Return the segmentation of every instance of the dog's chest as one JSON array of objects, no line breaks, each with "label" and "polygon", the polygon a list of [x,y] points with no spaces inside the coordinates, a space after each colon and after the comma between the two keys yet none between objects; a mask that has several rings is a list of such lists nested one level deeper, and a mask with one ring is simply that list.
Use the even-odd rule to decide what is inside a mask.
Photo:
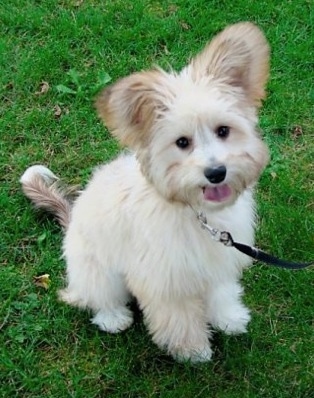
[{"label": "dog's chest", "polygon": [[149,223],[145,217],[133,221],[137,226],[137,230],[132,235],[132,254],[128,259],[128,263],[125,269],[127,278],[140,289],[164,296],[197,295],[201,294],[212,285],[230,278],[235,279],[240,271],[243,255],[238,255],[233,248],[227,248],[220,243],[213,241],[207,233],[201,227],[194,216],[183,214],[171,214],[166,211],[160,211],[150,216]]}]

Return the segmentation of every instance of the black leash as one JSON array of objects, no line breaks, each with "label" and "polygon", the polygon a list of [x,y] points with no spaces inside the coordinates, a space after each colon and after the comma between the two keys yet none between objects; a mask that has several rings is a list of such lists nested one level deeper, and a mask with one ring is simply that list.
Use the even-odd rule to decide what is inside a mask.
[{"label": "black leash", "polygon": [[230,247],[234,247],[241,252],[253,258],[262,262],[282,268],[296,270],[305,268],[313,265],[313,262],[309,263],[299,263],[291,262],[284,260],[280,259],[265,252],[259,249],[234,241],[231,234],[226,231],[222,231],[222,232],[215,228],[210,227],[207,223],[206,216],[202,212],[197,214],[197,217],[200,222],[202,227],[208,231],[213,239],[224,244],[226,246]]}]

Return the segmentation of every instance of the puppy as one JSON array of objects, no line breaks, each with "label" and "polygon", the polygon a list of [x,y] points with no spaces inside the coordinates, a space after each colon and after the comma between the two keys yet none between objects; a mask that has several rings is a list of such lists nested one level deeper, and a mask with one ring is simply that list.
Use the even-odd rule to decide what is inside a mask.
[{"label": "puppy", "polygon": [[114,136],[133,152],[122,154],[115,160],[98,168],[86,188],[73,203],[66,192],[60,188],[55,175],[44,166],[34,166],[26,170],[21,180],[24,192],[37,206],[55,214],[65,229],[63,252],[67,265],[67,286],[60,294],[64,301],[75,306],[91,309],[94,315],[92,322],[105,332],[116,333],[124,330],[132,324],[133,316],[127,305],[131,297],[136,297],[143,312],[147,327],[155,343],[178,360],[207,361],[211,359],[210,328],[220,329],[229,334],[245,332],[250,318],[249,311],[241,301],[242,290],[239,280],[243,269],[250,264],[249,258],[234,249],[213,241],[198,223],[195,212],[203,210],[210,225],[218,229],[230,231],[235,239],[249,245],[253,245],[255,217],[252,189],[268,161],[268,151],[257,130],[257,111],[265,94],[265,87],[269,70],[269,48],[263,33],[252,23],[238,23],[223,30],[179,73],[157,69],[136,73],[122,79],[101,93],[96,103],[98,113]]}]

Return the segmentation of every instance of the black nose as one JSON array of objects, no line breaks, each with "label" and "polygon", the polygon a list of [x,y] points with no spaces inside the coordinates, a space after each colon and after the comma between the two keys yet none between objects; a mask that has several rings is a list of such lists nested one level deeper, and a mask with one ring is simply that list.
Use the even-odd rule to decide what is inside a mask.
[{"label": "black nose", "polygon": [[217,184],[221,182],[225,179],[227,171],[225,166],[223,165],[220,166],[211,168],[207,168],[204,170],[204,174],[207,179],[212,183]]}]

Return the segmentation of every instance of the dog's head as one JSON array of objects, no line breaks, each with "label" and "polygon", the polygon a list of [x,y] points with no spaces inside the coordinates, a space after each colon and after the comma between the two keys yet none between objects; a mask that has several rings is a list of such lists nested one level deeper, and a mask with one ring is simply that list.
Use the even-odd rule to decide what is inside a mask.
[{"label": "dog's head", "polygon": [[168,73],[158,69],[136,73],[119,81],[102,92],[96,103],[98,113],[112,133],[122,143],[135,151],[145,176],[165,198],[195,205],[200,205],[215,209],[233,203],[240,193],[255,182],[268,161],[268,152],[256,129],[257,119],[257,110],[265,94],[264,88],[268,77],[269,65],[269,48],[263,33],[252,23],[238,23],[227,28],[219,34],[179,73]]}]

